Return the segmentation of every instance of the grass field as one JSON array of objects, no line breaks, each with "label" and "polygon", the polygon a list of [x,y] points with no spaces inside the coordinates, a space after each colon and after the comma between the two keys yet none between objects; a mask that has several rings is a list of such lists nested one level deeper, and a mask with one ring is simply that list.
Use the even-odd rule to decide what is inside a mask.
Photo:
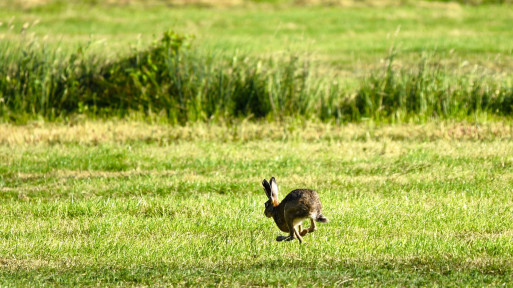
[{"label": "grass field", "polygon": [[[50,0],[48,5],[24,7],[0,2],[0,187],[0,287],[83,286],[119,287],[198,286],[289,286],[312,287],[355,286],[509,286],[513,281],[513,127],[512,122],[513,10],[511,5],[468,6],[452,3],[414,2],[376,7],[362,3],[348,6],[290,5],[279,0],[215,6],[117,5],[66,4]],[[304,187],[318,190],[329,223],[320,223],[315,234],[304,236],[304,243],[274,241],[280,230],[263,214],[266,197],[260,185],[263,178],[276,177],[283,198],[289,190]],[[165,57],[146,48],[168,30],[195,35],[189,58]],[[147,59],[134,69],[127,56],[135,50],[151,52],[134,55]],[[394,47],[394,62],[386,61]]]},{"label": "grass field", "polygon": [[[346,77],[365,74],[370,69],[381,66],[380,61],[387,56],[390,48],[396,45],[405,64],[415,63],[423,52],[434,53],[445,63],[459,69],[476,65],[481,69],[488,69],[492,72],[511,72],[513,37],[513,10],[510,5],[465,6],[452,3],[421,2],[417,4],[398,6],[394,5],[376,8],[361,6],[337,7],[313,6],[278,6],[260,5],[210,8],[153,6],[49,5],[22,10],[8,6],[0,11],[0,39],[26,39],[33,33],[51,43],[61,43],[63,50],[92,40],[91,49],[111,55],[126,53],[130,46],[144,47],[168,29],[197,36],[194,45],[205,53],[232,57],[237,50],[239,55],[272,55],[284,57],[294,54],[321,62],[323,69],[334,70]],[[24,29],[24,35],[19,34]]]},{"label": "grass field", "polygon": [[[513,128],[508,124],[494,123],[480,126],[452,123],[374,127],[370,125],[329,126],[310,122],[273,124],[243,123],[236,126],[210,126],[203,124],[178,128],[129,122],[86,122],[69,127],[59,124],[19,126],[3,125],[0,140],[0,286],[111,286],[224,285],[336,286],[401,285],[476,286],[509,284],[513,279],[513,218],[512,214]],[[305,236],[303,245],[293,242],[275,242],[275,237],[281,234],[272,221],[263,215],[265,196],[259,182],[276,175],[282,194],[299,187],[317,188],[323,203],[323,212],[331,220],[312,235]]]}]

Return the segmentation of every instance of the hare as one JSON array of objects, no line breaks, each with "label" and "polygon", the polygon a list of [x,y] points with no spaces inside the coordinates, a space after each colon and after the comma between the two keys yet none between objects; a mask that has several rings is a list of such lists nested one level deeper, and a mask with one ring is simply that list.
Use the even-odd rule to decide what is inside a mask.
[{"label": "hare", "polygon": [[[268,183],[266,179],[263,180],[262,185],[269,200],[265,204],[265,208],[264,215],[269,218],[272,217],[280,230],[284,232],[291,233],[287,236],[278,236],[275,241],[281,241],[283,240],[290,241],[297,238],[300,243],[303,241],[302,236],[315,231],[316,227],[315,221],[320,222],[328,222],[327,218],[321,214],[321,203],[318,195],[316,191],[308,189],[297,189],[292,191],[283,199],[281,203],[278,200],[278,187],[275,179],[273,176]],[[309,218],[311,222],[309,229],[302,229],[302,222]]]}]

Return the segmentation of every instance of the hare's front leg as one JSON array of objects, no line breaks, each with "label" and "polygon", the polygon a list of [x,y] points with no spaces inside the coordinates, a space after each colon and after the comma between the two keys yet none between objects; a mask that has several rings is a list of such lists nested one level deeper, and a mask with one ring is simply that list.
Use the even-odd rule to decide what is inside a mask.
[{"label": "hare's front leg", "polygon": [[282,240],[290,241],[294,239],[296,234],[299,235],[298,233],[294,232],[294,229],[296,228],[290,229],[289,227],[289,231],[291,231],[289,235],[287,236],[278,236],[276,239],[276,241],[284,241]]},{"label": "hare's front leg", "polygon": [[[298,236],[300,237],[299,233],[293,223],[294,222],[292,217],[287,217],[287,213],[284,218],[288,228],[290,234],[287,236],[278,236],[276,239],[276,241],[284,241],[282,240],[290,241],[294,239]],[[301,240],[298,240],[301,242],[302,238]]]},{"label": "hare's front leg", "polygon": [[290,235],[288,236],[278,236],[276,239],[276,241],[282,241],[287,239],[291,236]]},{"label": "hare's front leg", "polygon": [[[288,239],[290,236],[290,234],[286,236],[281,236],[281,235],[276,238],[276,241],[279,241],[288,240]],[[289,231],[291,231],[290,229]]]},{"label": "hare's front leg", "polygon": [[[303,240],[299,232],[296,227],[293,227],[293,231],[295,235],[300,243],[301,244]],[[291,238],[290,240],[292,240]]]},{"label": "hare's front leg", "polygon": [[[294,220],[299,220],[292,217],[286,217],[287,224],[289,228],[290,234],[286,240],[289,241],[293,240],[293,239],[297,238],[300,243],[302,243],[302,239],[303,240],[297,228],[297,227],[298,226],[302,225],[298,223],[302,223],[300,221],[296,221],[296,224]],[[295,224],[297,225],[296,227]]]}]

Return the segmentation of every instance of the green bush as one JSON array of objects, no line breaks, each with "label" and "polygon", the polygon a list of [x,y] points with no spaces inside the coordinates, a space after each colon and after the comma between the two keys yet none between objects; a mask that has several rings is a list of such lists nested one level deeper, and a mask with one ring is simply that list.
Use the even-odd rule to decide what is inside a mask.
[{"label": "green bush", "polygon": [[474,75],[451,77],[441,68],[426,58],[415,69],[392,69],[393,55],[389,56],[388,65],[383,72],[377,71],[364,78],[355,92],[339,85],[337,79],[312,75],[308,63],[294,57],[279,60],[273,59],[264,60],[235,56],[231,59],[200,56],[189,49],[190,38],[170,31],[146,50],[109,62],[95,55],[87,55],[82,47],[67,57],[33,43],[25,48],[6,43],[0,44],[0,117],[7,121],[21,121],[32,118],[41,117],[50,120],[78,113],[103,117],[124,117],[135,111],[147,116],[158,115],[171,123],[182,123],[242,117],[266,118],[301,117],[340,122],[357,121],[367,118],[383,121],[425,121],[431,118],[464,118],[479,113],[510,116],[513,111],[513,89],[510,83]]}]

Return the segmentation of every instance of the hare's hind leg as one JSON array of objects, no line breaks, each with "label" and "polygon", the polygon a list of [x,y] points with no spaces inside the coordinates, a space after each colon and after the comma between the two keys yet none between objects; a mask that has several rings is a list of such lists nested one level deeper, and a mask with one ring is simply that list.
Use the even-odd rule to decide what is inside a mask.
[{"label": "hare's hind leg", "polygon": [[317,230],[316,224],[314,220],[315,219],[310,219],[311,223],[310,227],[306,230],[308,230],[308,234],[309,233],[313,232]]},{"label": "hare's hind leg", "polygon": [[295,238],[297,238],[300,243],[300,245],[303,241],[301,233],[302,229],[302,225],[303,218],[295,218],[289,217],[289,219],[287,219],[287,223],[291,232],[289,238],[288,237],[287,241],[293,240]]},{"label": "hare's hind leg", "polygon": [[305,229],[303,229],[302,225],[298,225],[298,231],[300,235],[301,236],[302,236],[306,235],[308,231]]},{"label": "hare's hind leg", "polygon": [[311,224],[309,228],[305,229],[301,229],[301,225],[299,231],[301,236],[303,236],[309,233],[316,231],[317,229],[315,221],[313,219],[309,219],[311,220]]}]

